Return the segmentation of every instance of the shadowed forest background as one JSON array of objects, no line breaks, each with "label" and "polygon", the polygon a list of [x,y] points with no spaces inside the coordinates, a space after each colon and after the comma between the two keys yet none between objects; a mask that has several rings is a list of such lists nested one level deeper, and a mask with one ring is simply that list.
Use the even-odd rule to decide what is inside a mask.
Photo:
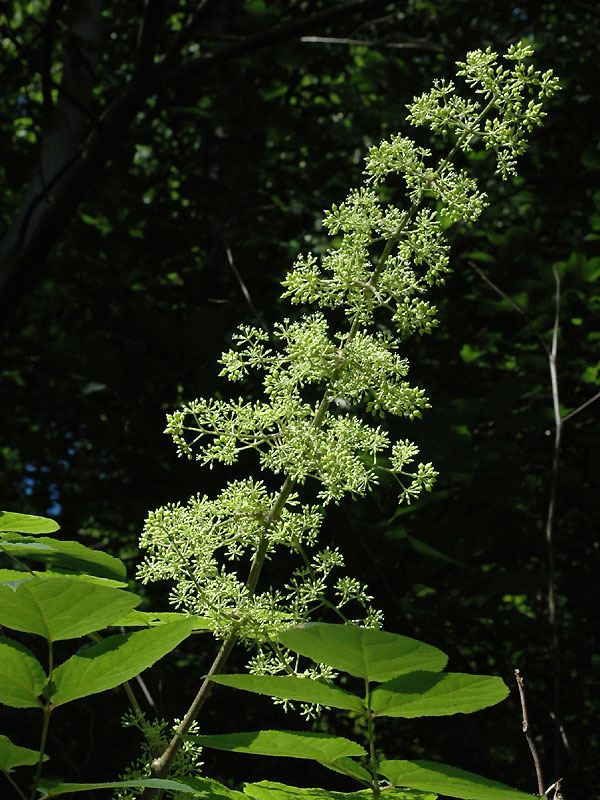
[{"label": "shadowed forest background", "polygon": [[[366,148],[398,130],[414,136],[405,122],[405,104],[439,77],[452,77],[455,61],[479,46],[500,52],[525,37],[536,49],[536,68],[554,70],[564,85],[519,165],[520,177],[499,185],[481,153],[470,159],[491,202],[474,229],[461,227],[451,232],[453,276],[434,292],[441,324],[431,335],[404,343],[413,381],[427,390],[432,406],[419,422],[390,421],[394,435],[411,437],[441,473],[433,492],[412,506],[397,508],[394,485],[383,483],[370,497],[328,509],[325,536],[345,553],[349,573],[368,583],[390,631],[417,637],[450,653],[452,670],[500,674],[513,689],[509,700],[474,717],[388,723],[387,749],[408,758],[441,759],[532,792],[537,787],[512,672],[518,667],[526,679],[530,719],[549,782],[563,775],[566,800],[592,797],[597,786],[600,651],[592,633],[598,610],[600,391],[600,147],[598,133],[600,10],[594,2],[430,0],[267,3],[262,0],[112,2],[6,2],[1,23],[0,170],[1,460],[2,509],[56,517],[65,536],[120,556],[135,576],[138,537],[148,510],[198,494],[214,495],[226,478],[255,464],[209,471],[178,457],[164,433],[165,415],[182,401],[226,391],[216,362],[240,322],[267,326],[299,311],[279,302],[280,281],[298,253],[326,249],[321,213],[360,181]],[[136,755],[136,733],[119,725],[127,700],[117,690],[58,714],[49,745],[69,780],[112,780]],[[212,638],[197,636],[144,677],[160,716],[181,717],[216,651]],[[221,690],[215,691],[202,725],[213,732],[301,725],[265,700]],[[206,774],[226,782],[308,779],[301,763],[286,764],[206,751]],[[149,607],[167,609],[168,586],[146,586]],[[557,387],[552,387],[549,361],[555,331]],[[2,707],[2,729],[10,730],[12,710]],[[556,409],[564,421],[556,447]],[[38,735],[32,712],[32,748]],[[326,712],[314,729],[326,730]]]}]

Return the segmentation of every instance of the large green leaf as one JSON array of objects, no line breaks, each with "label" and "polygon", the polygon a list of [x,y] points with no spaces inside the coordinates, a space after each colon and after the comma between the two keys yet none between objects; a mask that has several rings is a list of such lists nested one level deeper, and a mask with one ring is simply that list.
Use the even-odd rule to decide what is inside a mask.
[{"label": "large green leaf", "polygon": [[414,639],[379,630],[362,628],[352,625],[310,623],[290,630],[280,635],[279,639],[287,647],[310,658],[369,681],[386,681],[401,674],[418,670],[441,671],[447,663],[447,656],[437,648]]},{"label": "large green leaf", "polygon": [[52,684],[49,688],[49,698],[55,706],[83,697],[110,689],[130,679],[156,662],[174,648],[190,634],[193,627],[191,620],[184,619],[152,628],[108,637],[98,644],[90,646],[73,656],[54,670]]},{"label": "large green leaf", "polygon": [[211,622],[206,618],[196,615],[187,615],[183,613],[175,612],[147,612],[136,610],[132,610],[123,617],[110,624],[121,627],[150,627],[160,625],[180,619],[189,619],[193,626],[193,630],[209,630],[212,626]]},{"label": "large green leaf", "polygon": [[105,627],[129,611],[140,602],[140,598],[132,593],[68,577],[41,577],[20,583],[14,590],[10,585],[0,584],[0,624],[18,630],[37,634],[53,641],[78,637]]},{"label": "large green leaf", "polygon": [[[345,793],[316,788],[299,788],[268,781],[262,781],[258,783],[246,784],[243,792],[254,800],[373,800],[373,790],[367,789],[349,793]],[[385,800],[436,800],[437,795],[413,790],[391,788],[381,792],[381,797]]]},{"label": "large green leaf", "polygon": [[[18,766],[35,765],[39,759],[39,752],[16,745],[6,736],[0,734],[0,770],[7,772]],[[45,761],[48,756],[44,756]]]},{"label": "large green leaf", "polygon": [[21,708],[40,707],[38,698],[47,682],[47,677],[42,667],[33,654],[23,645],[6,637],[0,637],[0,703],[14,707]]},{"label": "large green leaf", "polygon": [[16,557],[40,561],[51,566],[75,572],[84,572],[99,577],[122,581],[126,576],[126,568],[122,561],[115,557],[106,553],[89,548],[77,542],[71,541],[63,541],[48,537],[39,537],[35,539],[11,534],[10,540],[2,541],[1,546],[8,554]]},{"label": "large green leaf", "polygon": [[44,793],[40,800],[71,793],[81,792],[105,789],[138,788],[154,788],[181,792],[202,797],[207,797],[204,789],[194,786],[192,778],[184,780],[147,778],[147,779],[132,780],[98,783],[65,783],[48,779],[41,779],[39,789]]},{"label": "large green leaf", "polygon": [[16,532],[33,534],[50,533],[58,530],[60,526],[53,520],[43,517],[12,512],[0,511],[0,532]]},{"label": "large green leaf", "polygon": [[362,700],[358,697],[339,688],[308,678],[303,678],[292,676],[258,676],[246,674],[240,675],[225,675],[211,676],[211,680],[220,684],[243,690],[284,699],[293,700],[344,709],[361,710],[363,706]]},{"label": "large green leaf", "polygon": [[242,753],[311,759],[319,761],[334,761],[345,756],[360,756],[366,753],[360,745],[347,739],[327,734],[287,731],[268,730],[216,735],[190,735],[186,738],[202,746]]},{"label": "large green leaf", "polygon": [[127,588],[127,582],[103,578],[86,574],[76,574],[59,570],[42,570],[44,571],[33,570],[29,572],[21,570],[9,569],[0,569],[0,584],[4,584],[9,585],[15,588],[21,583],[25,581],[34,579],[36,577],[46,578],[53,577],[67,577],[78,580],[82,582],[96,583],[103,586],[117,588]]},{"label": "large green leaf", "polygon": [[469,713],[498,703],[507,696],[509,689],[499,677],[453,673],[435,673],[418,671],[401,676],[379,686],[371,694],[371,709],[377,716],[402,717],[438,716],[459,713]]},{"label": "large green leaf", "polygon": [[532,800],[532,795],[509,787],[503,784],[448,765],[425,761],[390,760],[381,762],[379,770],[394,785],[436,792],[443,795],[464,800]]}]

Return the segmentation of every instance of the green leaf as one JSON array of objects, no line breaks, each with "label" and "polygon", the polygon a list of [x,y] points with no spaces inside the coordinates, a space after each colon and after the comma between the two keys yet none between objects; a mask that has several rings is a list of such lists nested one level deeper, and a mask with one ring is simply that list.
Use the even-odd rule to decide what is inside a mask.
[{"label": "green leaf", "polygon": [[121,581],[126,578],[126,568],[122,561],[115,557],[101,551],[93,550],[75,541],[63,541],[48,537],[40,537],[36,539],[12,535],[9,541],[3,541],[1,545],[8,555],[12,555],[18,558],[25,558],[49,564],[54,567],[65,569],[75,572],[84,572],[100,577]]},{"label": "green leaf", "polygon": [[48,779],[41,779],[39,786],[40,791],[45,793],[40,800],[65,794],[78,792],[91,791],[99,789],[116,789],[129,787],[136,788],[152,788],[183,792],[197,796],[206,797],[204,789],[195,787],[193,778],[184,780],[146,778],[148,779],[129,780],[101,783],[65,783]]},{"label": "green leaf", "polygon": [[338,773],[351,776],[360,782],[364,782],[371,783],[371,776],[369,772],[357,762],[348,757],[344,757],[336,760],[335,762],[321,763],[328,768]]},{"label": "green leaf", "polygon": [[138,604],[141,599],[133,593],[67,577],[34,578],[21,583],[14,589],[7,585],[0,585],[0,624],[18,630],[37,634],[51,641],[78,637],[106,627]]},{"label": "green leaf", "polygon": [[259,676],[245,674],[241,675],[225,675],[211,676],[211,680],[220,684],[247,691],[279,698],[323,705],[343,709],[360,710],[364,707],[362,700],[358,697],[337,687],[329,685],[313,679],[293,676]]},{"label": "green leaf", "polygon": [[[39,759],[39,752],[16,745],[6,736],[0,734],[0,770],[6,772],[11,771],[13,767],[29,765],[28,766],[37,764]],[[44,760],[47,760],[48,756],[44,756]]]},{"label": "green leaf", "polygon": [[128,584],[123,581],[114,580],[106,578],[101,578],[93,575],[81,574],[76,575],[73,573],[56,570],[45,570],[41,571],[35,570],[28,572],[22,570],[0,569],[0,584],[4,584],[9,585],[15,588],[21,583],[36,577],[44,578],[64,576],[84,582],[95,583],[106,587],[121,588],[126,588]]},{"label": "green leaf", "polygon": [[173,649],[190,634],[193,627],[192,622],[184,619],[157,627],[108,637],[98,644],[88,647],[55,669],[49,698],[55,707],[73,700],[110,689],[130,679],[153,664]]},{"label": "green leaf", "polygon": [[401,674],[418,670],[441,671],[447,663],[447,656],[439,649],[411,638],[379,630],[362,628],[352,625],[310,623],[285,632],[278,639],[287,647],[318,662],[323,663],[369,681],[386,681]]},{"label": "green leaf", "polygon": [[18,708],[41,707],[38,698],[47,682],[47,677],[41,665],[30,651],[21,644],[7,637],[0,637],[0,702],[6,705]]},{"label": "green leaf", "polygon": [[145,612],[137,610],[132,610],[128,614],[110,624],[121,627],[151,627],[182,619],[186,619],[190,620],[193,626],[192,630],[208,630],[212,628],[211,622],[206,618],[196,615],[187,615],[183,613],[173,612]]},{"label": "green leaf", "polygon": [[377,687],[371,694],[371,710],[378,716],[400,717],[409,718],[424,716],[438,716],[472,712],[498,703],[506,697],[509,691],[502,679],[498,677],[455,673],[435,673],[419,671],[398,677]]},{"label": "green leaf", "polygon": [[434,791],[446,796],[466,800],[532,800],[532,795],[509,787],[503,784],[448,765],[425,761],[390,760],[381,762],[379,772],[390,780],[392,784],[428,791]]},{"label": "green leaf", "polygon": [[16,532],[32,534],[49,533],[59,530],[60,526],[53,520],[43,517],[12,512],[0,511],[0,532]]},{"label": "green leaf", "polygon": [[30,573],[23,571],[7,569],[0,569],[0,585],[5,585],[15,589],[24,581],[31,580],[34,576]]},{"label": "green leaf", "polygon": [[297,758],[303,758],[329,762],[345,756],[360,756],[365,754],[364,748],[348,739],[327,734],[287,731],[267,730],[269,731],[256,731],[217,735],[190,735],[185,738],[202,746],[242,753]]},{"label": "green leaf", "polygon": [[[372,800],[373,794],[372,789],[367,789],[349,793],[345,793],[316,788],[299,788],[268,781],[262,781],[258,783],[247,784],[243,787],[245,794],[255,800]],[[385,800],[436,800],[437,795],[418,791],[392,788],[381,792],[381,797]]]}]

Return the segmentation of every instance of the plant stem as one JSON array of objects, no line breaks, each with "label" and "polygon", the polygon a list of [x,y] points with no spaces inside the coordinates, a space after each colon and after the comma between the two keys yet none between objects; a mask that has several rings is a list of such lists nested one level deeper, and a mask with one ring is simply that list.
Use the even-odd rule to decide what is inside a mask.
[{"label": "plant stem", "polygon": [[7,770],[1,770],[11,785],[15,790],[19,796],[23,800],[28,800],[27,796],[24,793],[12,778]]},{"label": "plant stem", "polygon": [[[38,760],[30,797],[31,800],[35,800],[37,788],[41,775],[48,732],[50,717],[52,709],[50,701],[46,701],[43,710],[43,721]],[[48,684],[51,685],[53,674],[53,642],[48,639]]]},{"label": "plant stem", "polygon": [[367,733],[369,748],[369,753],[370,767],[372,778],[372,789],[374,797],[380,797],[380,792],[375,745],[375,732],[374,717],[371,711],[370,705],[371,695],[368,681],[365,679],[365,704],[367,708]]}]

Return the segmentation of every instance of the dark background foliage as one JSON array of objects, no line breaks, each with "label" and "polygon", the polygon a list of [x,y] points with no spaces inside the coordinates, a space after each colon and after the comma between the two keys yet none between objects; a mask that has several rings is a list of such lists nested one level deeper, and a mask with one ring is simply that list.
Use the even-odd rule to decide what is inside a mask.
[{"label": "dark background foliage", "polygon": [[[94,2],[38,1],[5,3],[0,124],[3,243],[0,250],[2,461],[3,508],[57,517],[64,536],[116,553],[135,571],[137,538],[148,509],[218,489],[230,474],[179,461],[163,431],[165,414],[182,400],[222,391],[216,360],[240,322],[274,322],[291,312],[278,300],[280,280],[299,250],[323,248],[320,214],[361,180],[361,158],[369,145],[405,126],[405,104],[440,76],[453,76],[453,62],[479,46],[501,51],[523,36],[532,39],[539,68],[554,68],[564,85],[520,166],[521,177],[498,186],[485,156],[471,159],[492,201],[475,229],[452,233],[454,274],[436,296],[442,324],[430,337],[405,342],[414,381],[426,387],[433,406],[419,423],[390,422],[394,434],[413,438],[441,473],[434,493],[410,508],[396,509],[392,487],[383,485],[371,498],[331,509],[325,535],[346,554],[349,572],[368,582],[386,617],[386,628],[422,638],[447,650],[454,670],[492,671],[511,683],[517,665],[527,679],[530,712],[548,783],[563,775],[565,797],[591,797],[597,784],[598,651],[592,635],[597,606],[599,405],[591,403],[565,422],[558,466],[554,539],[549,551],[545,528],[552,483],[554,421],[548,357],[555,312],[554,266],[561,277],[557,366],[562,414],[578,409],[599,391],[600,159],[597,130],[600,11],[592,2],[433,0],[269,3],[259,0],[106,3],[99,16]],[[474,717],[390,725],[383,738],[388,756],[439,758],[532,791],[536,786],[514,689],[508,702]],[[65,778],[111,779],[133,756],[135,736],[118,725],[126,700],[116,693],[87,702],[78,716],[58,715],[50,745]],[[197,636],[190,651],[179,652],[145,678],[162,715],[181,717],[214,653],[213,642]],[[301,724],[265,703],[224,690],[215,693],[202,729],[216,731]],[[206,773],[233,783],[266,777],[306,783],[303,764],[282,765],[206,753]],[[552,555],[557,611],[554,631],[548,619],[548,552]],[[151,606],[166,607],[166,586],[146,588]],[[481,271],[526,313],[520,314],[481,277]],[[35,718],[18,744],[34,743]],[[325,773],[324,786],[347,788]]]}]

